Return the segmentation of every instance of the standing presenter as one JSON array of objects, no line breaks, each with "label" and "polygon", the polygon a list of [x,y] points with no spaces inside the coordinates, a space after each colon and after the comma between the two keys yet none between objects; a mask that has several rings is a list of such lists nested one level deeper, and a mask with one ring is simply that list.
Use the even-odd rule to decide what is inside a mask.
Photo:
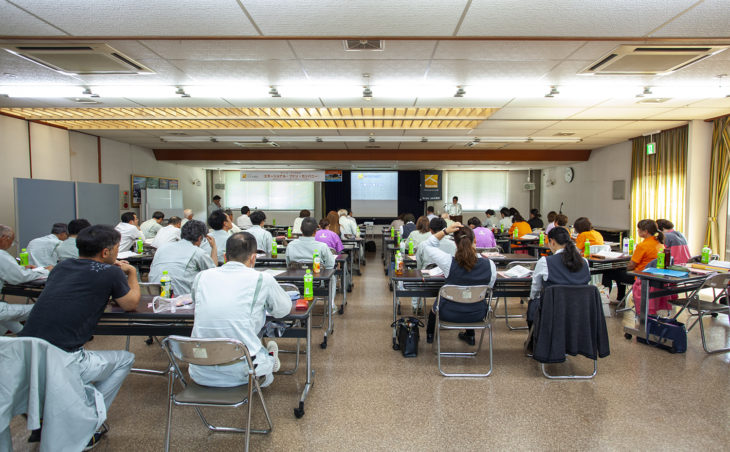
[{"label": "standing presenter", "polygon": [[449,214],[449,218],[453,221],[462,223],[462,206],[458,201],[458,197],[454,196],[452,199],[452,203],[445,205],[446,212]]}]

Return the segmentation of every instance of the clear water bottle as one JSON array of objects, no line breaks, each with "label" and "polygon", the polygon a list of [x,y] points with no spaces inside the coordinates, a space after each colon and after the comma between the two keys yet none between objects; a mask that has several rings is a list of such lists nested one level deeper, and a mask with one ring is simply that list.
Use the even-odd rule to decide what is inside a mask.
[{"label": "clear water bottle", "polygon": [[622,250],[623,254],[627,255],[630,254],[629,249],[629,238],[624,236],[622,246]]},{"label": "clear water bottle", "polygon": [[304,291],[303,298],[306,300],[313,300],[313,276],[310,270],[311,269],[307,269],[304,276]]}]

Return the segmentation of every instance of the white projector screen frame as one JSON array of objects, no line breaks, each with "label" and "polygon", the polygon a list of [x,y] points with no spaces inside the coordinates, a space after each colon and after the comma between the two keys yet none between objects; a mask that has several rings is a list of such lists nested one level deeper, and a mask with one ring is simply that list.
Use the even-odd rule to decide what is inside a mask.
[{"label": "white projector screen frame", "polygon": [[392,217],[397,216],[398,204],[398,171],[352,171],[351,176],[351,207],[356,217]]}]

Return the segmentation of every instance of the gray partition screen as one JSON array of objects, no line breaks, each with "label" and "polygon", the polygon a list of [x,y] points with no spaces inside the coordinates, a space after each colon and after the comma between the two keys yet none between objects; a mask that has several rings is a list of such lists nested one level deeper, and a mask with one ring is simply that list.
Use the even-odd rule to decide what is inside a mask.
[{"label": "gray partition screen", "polygon": [[114,226],[120,221],[119,206],[119,186],[116,184],[106,184],[77,182],[77,218],[84,218],[90,221],[91,224],[106,224]]},{"label": "gray partition screen", "polygon": [[53,223],[60,222],[66,223],[75,218],[76,211],[74,182],[19,178],[14,178],[15,190],[16,222],[16,237],[20,244],[20,248],[25,248],[31,239],[50,234]]}]

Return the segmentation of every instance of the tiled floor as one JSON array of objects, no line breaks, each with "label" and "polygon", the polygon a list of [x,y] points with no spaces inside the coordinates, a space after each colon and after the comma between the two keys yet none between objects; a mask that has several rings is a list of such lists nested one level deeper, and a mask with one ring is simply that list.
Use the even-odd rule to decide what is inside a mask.
[{"label": "tiled floor", "polygon": [[[486,379],[449,379],[441,376],[423,334],[418,358],[406,359],[391,348],[392,303],[380,261],[370,254],[368,264],[356,281],[345,315],[336,318],[335,331],[326,350],[314,347],[315,384],[305,405],[306,415],[299,420],[292,415],[304,376],[303,367],[296,376],[279,376],[264,392],[276,428],[269,436],[252,435],[251,450],[301,450],[324,451],[365,450],[727,450],[730,439],[730,354],[708,355],[702,350],[697,327],[689,333],[689,350],[676,356],[623,338],[622,323],[633,321],[631,314],[607,319],[612,355],[598,362],[598,376],[590,381],[549,381],[543,377],[536,362],[522,354],[525,331],[508,331],[502,319],[495,322],[494,374]],[[166,378],[133,374],[128,377],[107,417],[111,430],[95,450],[155,451],[163,449],[167,382]],[[208,433],[191,409],[174,409],[172,450],[242,450],[242,435]],[[145,345],[142,338],[132,338],[132,350],[137,356],[136,367],[164,367],[166,360],[160,348]],[[728,319],[708,320],[714,346],[730,342]],[[38,450],[38,445],[28,446],[22,417],[11,423],[15,450]],[[241,425],[240,411],[222,409],[209,414],[212,421]],[[87,346],[92,349],[123,348],[123,337],[97,337]],[[587,358],[570,359],[572,369],[589,372],[593,368]],[[486,365],[486,353],[468,366]],[[256,405],[254,423],[262,421],[260,406]],[[284,366],[292,362],[292,355],[283,355]],[[451,336],[446,345],[462,346]],[[321,339],[321,330],[314,330],[317,344]],[[410,301],[403,300],[405,315]],[[509,304],[519,311],[519,301]]]}]

